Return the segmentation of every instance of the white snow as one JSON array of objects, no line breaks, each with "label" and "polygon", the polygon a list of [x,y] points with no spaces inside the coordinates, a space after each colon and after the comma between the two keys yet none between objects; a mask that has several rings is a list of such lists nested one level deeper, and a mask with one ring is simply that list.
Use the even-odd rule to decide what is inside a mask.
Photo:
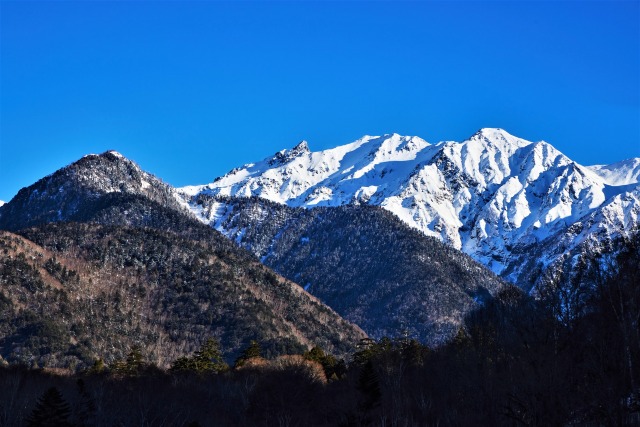
[{"label": "white snow", "polygon": [[632,184],[636,184],[640,182],[640,158],[634,158],[608,165],[595,165],[588,168],[604,179],[606,184],[612,186],[620,186]]},{"label": "white snow", "polygon": [[109,150],[108,153],[113,155],[119,158],[124,159],[126,158],[121,154],[118,152],[114,150]]},{"label": "white snow", "polygon": [[[501,273],[507,262],[510,256],[512,247],[538,242],[555,235],[580,220],[594,214],[611,235],[623,232],[637,222],[640,209],[637,186],[640,179],[640,158],[626,160],[611,165],[585,167],[577,164],[546,142],[531,142],[514,136],[499,128],[482,129],[465,141],[431,144],[419,137],[394,134],[379,136],[365,136],[351,143],[313,153],[305,141],[264,160],[237,168],[209,184],[180,188],[179,193],[186,200],[199,193],[244,197],[256,196],[293,207],[335,206],[353,203],[378,205],[392,212],[409,225],[462,250]],[[191,208],[202,220],[215,226],[226,213],[224,208],[215,204],[206,208],[192,204]],[[595,229],[581,233],[563,246],[568,249],[584,242]],[[546,262],[553,262],[553,253]]]}]

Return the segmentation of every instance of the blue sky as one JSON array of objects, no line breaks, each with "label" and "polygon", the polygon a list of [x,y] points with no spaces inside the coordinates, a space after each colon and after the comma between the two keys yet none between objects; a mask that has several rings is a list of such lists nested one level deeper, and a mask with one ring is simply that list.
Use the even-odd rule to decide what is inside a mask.
[{"label": "blue sky", "polygon": [[640,1],[427,2],[305,2],[122,1],[0,1],[0,199],[7,201],[21,188],[86,154],[115,149],[175,186],[210,182],[233,167],[264,158],[305,138],[314,150],[348,143],[365,134],[401,133],[420,136],[431,142],[465,139],[481,127],[501,127],[522,138],[547,141],[582,164],[608,163],[640,155]]}]

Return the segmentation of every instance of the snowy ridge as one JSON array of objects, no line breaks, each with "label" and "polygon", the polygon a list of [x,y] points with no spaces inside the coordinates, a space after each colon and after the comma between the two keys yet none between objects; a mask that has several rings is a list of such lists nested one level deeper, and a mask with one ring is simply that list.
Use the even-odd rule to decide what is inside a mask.
[{"label": "snowy ridge", "polygon": [[607,184],[613,186],[619,186],[632,184],[636,184],[640,182],[640,158],[632,158],[609,165],[600,165],[590,166],[589,169],[604,179]]},{"label": "snowy ridge", "polygon": [[[553,263],[554,259],[588,241],[595,235],[613,238],[637,227],[639,206],[638,185],[640,174],[640,158],[626,160],[611,165],[585,167],[576,163],[544,141],[534,143],[514,136],[501,129],[482,129],[465,141],[430,144],[419,137],[394,134],[381,136],[365,136],[352,143],[313,153],[304,141],[289,150],[282,150],[270,158],[235,169],[207,185],[186,187],[177,190],[185,201],[190,201],[192,210],[204,221],[218,228],[225,211],[222,206],[210,207],[196,206],[192,201],[196,195],[247,197],[255,196],[294,207],[336,206],[361,203],[378,205],[392,212],[406,223],[459,249],[511,280],[518,280],[522,273],[522,256],[514,256],[514,247],[521,251],[545,241],[557,240],[565,242],[538,262],[545,265]],[[572,224],[591,224],[568,241],[563,236]]]}]

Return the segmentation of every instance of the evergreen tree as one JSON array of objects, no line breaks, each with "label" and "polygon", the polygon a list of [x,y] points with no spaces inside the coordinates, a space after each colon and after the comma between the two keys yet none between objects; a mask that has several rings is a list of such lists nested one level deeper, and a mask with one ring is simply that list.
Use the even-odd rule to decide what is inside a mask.
[{"label": "evergreen tree", "polygon": [[315,361],[321,364],[327,378],[333,378],[337,379],[339,375],[336,371],[336,366],[337,368],[339,362],[334,356],[330,354],[326,354],[321,347],[315,346],[310,350],[304,353],[304,358],[308,360]]},{"label": "evergreen tree", "polygon": [[368,338],[364,338],[360,340],[357,346],[357,351],[353,355],[353,363],[358,366],[363,366],[369,362],[371,358],[375,355],[378,350],[378,346],[375,340]]},{"label": "evergreen tree", "polygon": [[202,346],[200,350],[195,353],[194,358],[197,372],[205,372],[220,373],[228,370],[229,368],[224,360],[220,349],[220,345],[218,340],[211,338],[209,338]]},{"label": "evergreen tree", "polygon": [[247,361],[254,358],[258,358],[262,356],[262,350],[260,345],[256,340],[251,340],[249,345],[236,360],[234,364],[234,368],[238,368],[243,366]]},{"label": "evergreen tree", "polygon": [[90,367],[87,371],[88,374],[98,374],[103,373],[105,369],[105,365],[103,360],[101,359],[103,358],[99,358],[94,361],[94,362],[91,368]]},{"label": "evergreen tree", "polygon": [[56,387],[51,387],[44,393],[38,401],[35,408],[26,420],[26,427],[71,427],[72,424],[69,421],[69,415],[72,413],[70,407]]},{"label": "evergreen tree", "polygon": [[143,358],[141,346],[135,345],[127,356],[126,363],[127,367],[131,370],[138,370],[143,364]]},{"label": "evergreen tree", "polygon": [[367,425],[371,424],[371,413],[380,405],[381,395],[380,381],[371,360],[368,360],[361,369],[358,381],[358,389],[361,393],[360,407],[362,414],[362,424]]},{"label": "evergreen tree", "polygon": [[75,411],[76,426],[79,427],[92,425],[91,420],[94,416],[96,411],[95,401],[86,389],[84,381],[81,378],[77,380],[78,392],[80,398]]},{"label": "evergreen tree", "polygon": [[181,357],[174,361],[171,367],[171,371],[189,371],[199,373],[219,373],[227,371],[229,367],[223,358],[218,339],[209,338],[195,354],[191,357]]},{"label": "evergreen tree", "polygon": [[144,359],[142,354],[142,350],[140,346],[136,345],[131,350],[124,361],[117,361],[113,366],[113,371],[118,374],[129,376],[134,376],[140,374],[145,367]]}]

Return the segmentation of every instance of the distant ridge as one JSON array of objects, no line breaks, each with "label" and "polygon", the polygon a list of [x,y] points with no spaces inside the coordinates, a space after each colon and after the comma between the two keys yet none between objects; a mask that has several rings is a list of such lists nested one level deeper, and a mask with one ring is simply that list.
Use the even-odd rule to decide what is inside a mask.
[{"label": "distant ridge", "polygon": [[405,223],[470,255],[496,273],[534,292],[548,268],[599,244],[628,235],[638,227],[640,158],[631,159],[605,166],[585,167],[571,160],[548,143],[527,141],[498,128],[484,128],[462,142],[441,142],[433,145],[418,137],[401,135],[365,136],[351,143],[316,152],[310,151],[307,144],[278,152],[274,156],[233,170],[208,185],[182,187],[178,192],[205,223],[215,224],[220,220],[215,210],[204,210],[195,201],[198,195],[242,197],[254,196],[293,207],[341,206],[351,204],[377,205],[392,212]]}]

